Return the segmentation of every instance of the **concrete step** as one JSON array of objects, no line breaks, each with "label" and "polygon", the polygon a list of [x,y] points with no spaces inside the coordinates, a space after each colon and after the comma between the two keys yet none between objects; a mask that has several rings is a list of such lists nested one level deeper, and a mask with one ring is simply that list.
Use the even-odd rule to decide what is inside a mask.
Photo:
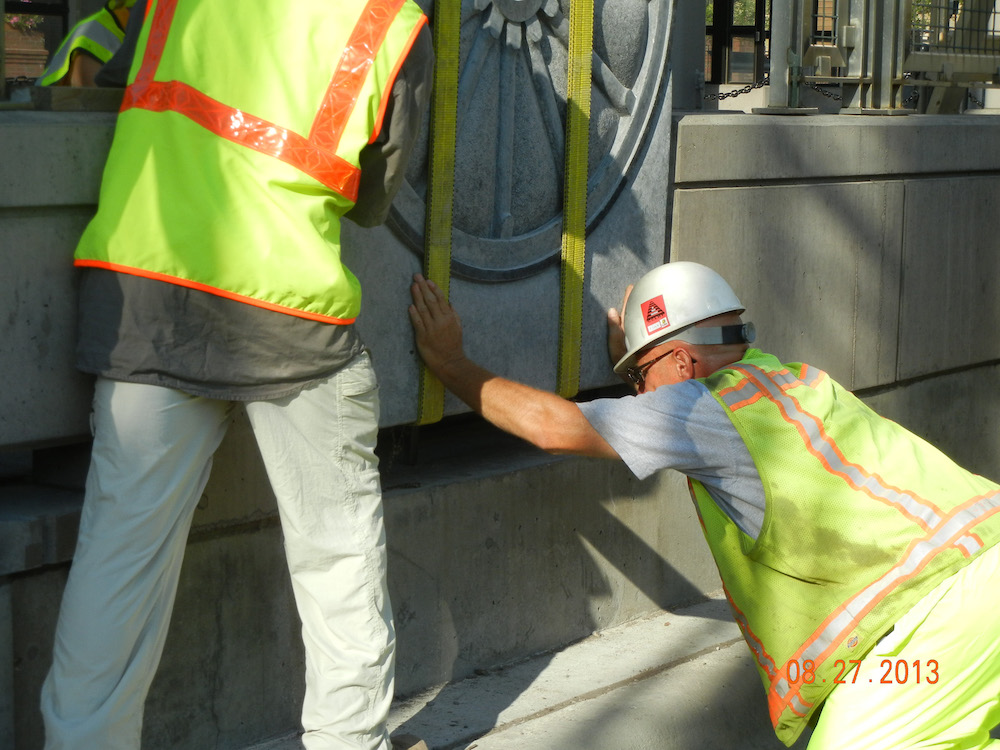
[{"label": "concrete step", "polygon": [[[784,747],[774,736],[767,717],[764,693],[749,653],[723,599],[714,598],[704,603],[657,615],[602,632],[560,650],[478,675],[395,703],[390,718],[390,731],[420,736],[435,750],[702,750],[720,747],[729,750],[777,750]],[[252,747],[247,750],[302,750],[297,736],[289,736]]]}]

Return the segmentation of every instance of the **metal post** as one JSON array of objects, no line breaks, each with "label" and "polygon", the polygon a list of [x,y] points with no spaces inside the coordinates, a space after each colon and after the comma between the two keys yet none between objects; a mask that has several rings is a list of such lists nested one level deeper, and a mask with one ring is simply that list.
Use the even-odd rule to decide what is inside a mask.
[{"label": "metal post", "polygon": [[851,80],[843,85],[843,107],[848,110],[860,112],[864,106],[864,94],[866,86],[863,81],[869,66],[868,0],[843,0],[847,5],[846,12],[841,15],[848,20],[842,34],[844,46],[848,49],[846,74]]},{"label": "metal post", "polygon": [[891,90],[892,84],[895,33],[896,25],[895,0],[881,0],[875,4],[876,15],[874,29],[876,34],[874,47],[876,57],[873,72],[875,78],[871,105],[875,108],[881,110],[891,108],[892,102]]},{"label": "metal post", "polygon": [[892,71],[891,106],[895,109],[903,111],[903,85],[901,81],[904,68],[904,60],[911,33],[911,21],[910,16],[911,0],[897,0],[896,8],[895,41],[892,60],[893,64]]},{"label": "metal post", "polygon": [[[796,14],[795,9],[799,0],[773,0],[771,20],[771,67],[768,91],[768,107],[781,109],[793,106],[789,94],[789,64],[793,51],[793,44]],[[797,91],[797,83],[793,86]]]}]

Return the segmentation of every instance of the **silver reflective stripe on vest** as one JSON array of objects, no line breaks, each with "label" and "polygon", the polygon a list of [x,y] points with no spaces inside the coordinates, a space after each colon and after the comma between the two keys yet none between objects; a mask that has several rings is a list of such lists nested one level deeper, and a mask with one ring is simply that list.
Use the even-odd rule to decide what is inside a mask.
[{"label": "silver reflective stripe on vest", "polygon": [[830,439],[821,432],[821,424],[814,416],[801,410],[796,401],[785,394],[783,386],[802,384],[787,372],[774,374],[750,365],[737,365],[732,369],[745,373],[763,391],[766,396],[780,407],[788,420],[799,428],[810,451],[817,455],[831,473],[842,476],[855,488],[900,509],[929,529],[940,523],[941,519],[937,512],[909,493],[885,486],[878,477],[869,474],[860,467],[844,460]]},{"label": "silver reflective stripe on vest", "polygon": [[783,677],[776,681],[771,689],[783,699],[788,695],[790,687],[787,678]]},{"label": "silver reflective stripe on vest", "polygon": [[758,638],[754,636],[745,615],[738,609],[727,591],[727,597],[731,606],[731,610],[744,636],[744,640],[753,652],[756,657],[758,664],[767,672],[768,676],[772,679],[777,676],[777,667],[774,661],[766,652],[763,645]]},{"label": "silver reflective stripe on vest", "polygon": [[800,696],[796,694],[789,702],[789,706],[792,710],[794,712],[801,716],[805,716],[808,712],[812,704],[807,704],[802,700]]},{"label": "silver reflective stripe on vest", "polygon": [[751,381],[748,379],[732,389],[727,389],[726,392],[720,395],[724,404],[732,411],[739,409],[752,403],[758,398],[762,396],[762,391]]},{"label": "silver reflective stripe on vest", "polygon": [[[748,406],[765,394],[753,381],[747,379],[739,384],[721,392],[720,397],[725,405],[732,411]],[[785,389],[803,385],[813,387],[821,381],[826,375],[824,371],[804,364],[799,380],[788,369],[771,375],[772,379],[776,384]]]},{"label": "silver reflective stripe on vest", "polygon": [[39,79],[39,81],[63,69],[68,68],[70,55],[77,49],[77,41],[82,38],[87,38],[95,42],[109,52],[108,58],[100,61],[104,64],[121,44],[121,39],[98,20],[93,19],[82,23],[71,31],[70,35],[58,48],[52,60],[43,72]]},{"label": "silver reflective stripe on vest", "polygon": [[[795,694],[791,696],[788,702],[788,707],[800,716],[805,716],[808,712],[812,704],[806,704],[798,694],[798,683]],[[790,686],[786,678],[783,677],[774,684],[773,690],[784,700],[790,691]]]},{"label": "silver reflective stripe on vest", "polygon": [[976,540],[969,536],[965,536],[956,543],[956,546],[960,546],[964,550],[966,555],[971,556],[977,553],[982,546]]},{"label": "silver reflective stripe on vest", "polygon": [[825,372],[815,367],[807,365],[803,365],[801,375],[800,373],[801,382],[808,386],[814,386],[826,376]]},{"label": "silver reflective stripe on vest", "polygon": [[833,619],[803,653],[801,658],[817,660],[832,644],[837,642],[886,594],[898,585],[918,572],[937,554],[952,546],[959,545],[968,550],[971,546],[974,554],[983,546],[966,533],[969,527],[982,521],[1000,508],[1000,492],[980,499],[969,508],[958,510],[929,537],[915,545],[910,551],[906,558],[884,576],[860,592],[846,604],[843,612]]},{"label": "silver reflective stripe on vest", "polygon": [[786,386],[793,387],[802,383],[789,370],[782,370],[782,371],[767,373],[771,381],[772,382],[780,387]]}]

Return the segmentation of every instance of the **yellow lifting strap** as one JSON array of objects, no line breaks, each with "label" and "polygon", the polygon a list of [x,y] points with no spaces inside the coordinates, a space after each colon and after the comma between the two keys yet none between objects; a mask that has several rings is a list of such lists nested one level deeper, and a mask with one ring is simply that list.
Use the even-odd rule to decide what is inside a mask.
[{"label": "yellow lifting strap", "polygon": [[587,191],[593,33],[593,0],[572,0],[569,14],[569,54],[567,84],[563,227],[561,258],[559,347],[557,374],[557,392],[566,399],[575,396],[579,390],[585,262],[585,241],[587,210]]},{"label": "yellow lifting strap", "polygon": [[[426,209],[424,255],[424,276],[435,283],[448,298],[450,291],[450,275],[452,235],[460,37],[461,0],[436,0],[434,10],[435,66],[431,109],[429,175]],[[443,418],[444,387],[425,365],[421,365],[417,425],[431,424]]]}]

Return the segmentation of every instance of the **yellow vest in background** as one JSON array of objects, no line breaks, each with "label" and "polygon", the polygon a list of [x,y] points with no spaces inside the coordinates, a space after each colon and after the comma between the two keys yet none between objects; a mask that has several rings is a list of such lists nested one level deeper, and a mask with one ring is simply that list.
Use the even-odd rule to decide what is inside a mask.
[{"label": "yellow vest in background", "polygon": [[959,467],[940,451],[888,419],[879,416],[823,372],[803,364],[781,364],[776,358],[751,348],[740,362],[703,379],[746,443],[762,479],[767,509],[759,538],[749,538],[713,502],[703,484],[690,482],[697,508],[736,619],[752,652],[767,693],[771,718],[777,737],[790,746],[836,684],[850,680],[850,670],[911,607],[943,580],[1000,539],[1000,486]]},{"label": "yellow vest in background", "polygon": [[42,86],[50,86],[58,84],[69,72],[74,53],[83,50],[87,51],[102,63],[107,63],[121,45],[125,35],[123,17],[126,21],[128,12],[125,8],[115,11],[106,6],[101,10],[77,23],[59,46],[46,68],[35,84]]},{"label": "yellow vest in background", "polygon": [[379,134],[394,79],[426,18],[413,0],[301,0],[291,5],[285,0],[152,0],[149,5],[102,184],[98,212],[82,236],[75,257],[77,266],[98,267],[178,284],[269,309],[329,323],[352,323],[360,308],[360,284],[340,259],[340,218],[356,201],[360,174],[359,152]]}]

